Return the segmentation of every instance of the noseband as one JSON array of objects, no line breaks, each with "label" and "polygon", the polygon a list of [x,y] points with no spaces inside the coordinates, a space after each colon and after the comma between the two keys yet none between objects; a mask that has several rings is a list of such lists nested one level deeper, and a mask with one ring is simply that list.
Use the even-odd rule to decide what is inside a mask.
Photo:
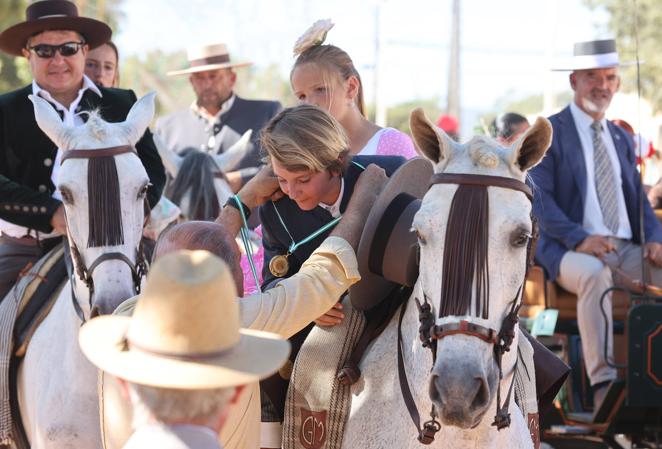
[{"label": "noseband", "polygon": [[[508,352],[515,337],[515,327],[519,320],[518,313],[528,270],[532,264],[538,235],[537,221],[531,214],[532,231],[528,239],[525,276],[512,302],[512,306],[503,321],[498,331],[466,320],[462,320],[436,325],[436,317],[426,295],[422,304],[416,297],[416,303],[419,314],[419,336],[423,347],[431,349],[434,366],[436,359],[437,341],[451,335],[461,334],[478,338],[493,345],[495,358],[499,371],[499,383],[497,389],[497,411],[493,425],[500,430],[510,425],[510,415],[507,410],[514,384],[514,376],[503,404],[501,404],[501,380],[503,379],[502,360],[503,355]],[[430,186],[438,184],[452,184],[502,188],[522,192],[532,202],[532,191],[525,183],[514,179],[496,176],[468,174],[439,173],[432,176]],[[435,435],[441,428],[434,405],[430,413],[431,418],[421,426],[418,412],[406,379],[401,351],[402,342],[400,329],[405,307],[402,306],[398,331],[399,338],[398,351],[398,359],[401,390],[411,417],[419,432],[418,441],[424,444],[432,444]]]},{"label": "noseband", "polygon": [[[79,250],[73,240],[70,241],[70,246],[72,258],[75,265],[76,274],[87,288],[89,293],[89,299],[90,309],[92,309],[94,290],[93,273],[96,268],[104,262],[114,260],[119,261],[127,265],[131,271],[134,290],[135,295],[140,293],[141,282],[148,269],[148,265],[145,256],[141,239],[136,251],[136,262],[135,264],[124,254],[120,252],[111,252],[102,254],[98,257],[88,266],[85,265]],[[113,157],[120,154],[131,153],[137,155],[136,149],[131,145],[88,150],[84,149],[68,150],[63,153],[62,159],[62,163],[68,159],[88,159],[104,157]],[[86,322],[83,311],[75,296],[73,288],[73,278],[72,281],[72,299],[74,308],[76,313],[83,323]]]}]

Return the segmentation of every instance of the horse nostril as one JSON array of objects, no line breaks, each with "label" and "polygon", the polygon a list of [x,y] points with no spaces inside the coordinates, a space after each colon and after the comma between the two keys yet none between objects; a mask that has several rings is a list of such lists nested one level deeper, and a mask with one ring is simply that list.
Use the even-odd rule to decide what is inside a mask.
[{"label": "horse nostril", "polygon": [[90,314],[90,318],[94,318],[100,315],[100,312],[98,306],[96,306],[96,305],[92,307]]},{"label": "horse nostril", "polygon": [[438,384],[438,379],[439,379],[437,375],[432,375],[430,380],[429,389],[429,393],[430,399],[434,402],[441,402],[440,387]]},{"label": "horse nostril", "polygon": [[475,396],[471,404],[472,409],[480,409],[484,407],[488,404],[490,397],[489,390],[486,379],[481,377],[475,379],[478,384]]}]

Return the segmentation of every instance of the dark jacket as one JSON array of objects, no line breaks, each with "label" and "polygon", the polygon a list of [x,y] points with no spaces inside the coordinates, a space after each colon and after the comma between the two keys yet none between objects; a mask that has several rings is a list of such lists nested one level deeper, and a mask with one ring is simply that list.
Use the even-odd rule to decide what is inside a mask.
[{"label": "dark jacket", "polygon": [[[291,242],[290,237],[276,215],[276,206],[291,235],[297,243],[334,219],[330,213],[319,206],[309,211],[302,211],[295,202],[288,197],[284,197],[275,203],[268,202],[259,209],[260,218],[262,223],[264,254],[263,283],[265,287],[277,279],[269,270],[269,262],[273,256],[286,254]],[[300,270],[301,266],[333,230],[329,229],[312,240],[296,249],[293,254],[288,257],[289,271],[284,277],[289,277]],[[355,156],[352,160],[365,167],[373,163],[383,168],[389,176],[406,161],[403,157],[395,156]],[[343,177],[344,181],[344,190],[339,211],[344,212],[351,197],[356,182],[362,171],[359,167],[350,163]]]},{"label": "dark jacket", "polygon": [[[540,224],[540,239],[537,246],[536,259],[545,269],[552,281],[558,277],[561,259],[567,251],[572,250],[589,235],[582,227],[585,207],[587,175],[585,162],[577,129],[570,108],[566,107],[561,112],[550,117],[553,128],[553,138],[552,143],[541,163],[532,169],[529,174],[534,193],[533,211]],[[633,242],[640,245],[639,226],[639,200],[642,188],[636,166],[636,160],[632,141],[625,131],[608,121],[608,127],[612,137],[621,167],[621,177],[623,193],[630,225],[633,233]],[[648,201],[644,201],[644,226],[646,242],[662,242],[662,229],[652,210]]]},{"label": "dark jacket", "polygon": [[[58,148],[41,130],[36,123],[33,106],[28,97],[32,92],[32,84],[21,89],[0,95],[0,218],[15,224],[43,232],[49,232],[53,229],[50,224],[51,217],[60,205],[60,201],[52,197],[55,187],[51,181],[52,167]],[[136,101],[136,97],[132,90],[99,88],[102,94],[101,98],[89,89],[85,92],[79,106],[80,111],[100,109],[103,119],[109,122],[119,122],[124,121],[131,107]],[[152,207],[158,202],[165,182],[165,171],[152,139],[151,133],[148,129],[142,139],[136,144],[136,148],[152,184],[148,191],[148,201]]]},{"label": "dark jacket", "polygon": [[257,172],[257,168],[261,165],[261,148],[259,143],[260,131],[281,108],[280,103],[272,101],[248,100],[235,96],[234,103],[228,111],[220,115],[213,125],[205,118],[188,108],[172,113],[159,119],[156,125],[156,131],[168,147],[177,153],[181,153],[189,148],[206,151],[211,137],[215,135],[213,153],[222,153],[232,146],[247,130],[252,129],[251,142],[251,147],[235,167],[225,167],[226,172],[240,170],[245,181]]}]

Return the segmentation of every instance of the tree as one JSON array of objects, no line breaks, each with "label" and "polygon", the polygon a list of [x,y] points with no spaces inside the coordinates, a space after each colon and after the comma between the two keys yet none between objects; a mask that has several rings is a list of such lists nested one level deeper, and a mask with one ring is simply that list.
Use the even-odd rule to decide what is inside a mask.
[{"label": "tree", "polygon": [[406,133],[410,133],[409,119],[411,111],[419,107],[423,108],[427,117],[432,121],[435,122],[441,114],[442,110],[439,106],[439,98],[431,98],[401,103],[389,108],[387,112],[387,120],[388,126],[395,128]]},{"label": "tree", "polygon": [[[14,90],[29,83],[30,77],[25,64],[20,58],[0,52],[0,93]],[[0,2],[0,30],[4,30],[13,25],[24,20],[25,16],[26,0],[6,0]]]},{"label": "tree", "polygon": [[[638,23],[639,45],[639,59],[646,62],[640,66],[641,94],[650,101],[655,112],[662,112],[662,90],[658,88],[662,83],[662,60],[659,56],[659,44],[662,40],[662,0],[636,0],[637,16],[635,21],[635,3],[631,0],[584,0],[587,5],[595,9],[604,8],[610,15],[608,27],[615,37],[621,60],[635,59],[637,47],[635,36],[635,23]],[[636,92],[636,66],[622,68],[623,90]]]}]

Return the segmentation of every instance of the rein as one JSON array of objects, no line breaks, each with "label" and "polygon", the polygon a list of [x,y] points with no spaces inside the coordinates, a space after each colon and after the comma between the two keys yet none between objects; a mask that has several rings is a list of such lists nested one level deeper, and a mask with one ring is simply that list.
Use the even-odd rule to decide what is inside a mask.
[{"label": "rein", "polygon": [[[524,278],[512,302],[512,306],[502,322],[499,331],[467,320],[462,320],[437,325],[432,307],[425,293],[423,304],[415,297],[419,315],[419,337],[423,347],[431,351],[434,366],[436,359],[437,341],[451,335],[462,334],[478,338],[493,345],[495,358],[499,372],[499,383],[497,387],[497,410],[493,425],[499,430],[508,427],[511,421],[508,408],[514,385],[514,374],[504,402],[501,402],[501,380],[503,379],[502,356],[509,351],[515,336],[515,327],[519,320],[518,313],[529,268],[532,264],[538,235],[538,228],[535,218],[531,215],[532,229],[527,246],[526,268]],[[398,371],[401,390],[406,406],[419,434],[418,441],[427,445],[433,442],[436,434],[441,428],[434,405],[430,413],[430,419],[421,426],[419,413],[408,385],[402,352],[402,324],[406,303],[401,309],[398,327]],[[504,188],[524,193],[531,202],[533,197],[530,187],[523,182],[510,178],[485,175],[440,173],[431,176],[430,187],[437,184],[453,184]]]},{"label": "rein", "polygon": [[[147,273],[148,267],[141,240],[136,251],[136,261],[135,265],[125,254],[118,252],[111,252],[102,254],[91,263],[88,268],[85,264],[79,250],[73,240],[70,238],[70,249],[75,268],[75,273],[87,288],[89,293],[89,305],[92,310],[94,290],[93,273],[96,268],[104,262],[114,260],[122,262],[128,266],[131,271],[135,294],[140,293],[140,287],[143,276]],[[117,155],[129,153],[137,154],[136,148],[129,145],[120,146],[98,149],[78,149],[64,151],[62,158],[62,163],[68,159],[89,159],[105,157],[113,157]],[[83,311],[75,295],[73,273],[71,273],[71,296],[74,309],[77,315],[84,324],[86,320]],[[147,220],[147,214],[144,219]]]}]

